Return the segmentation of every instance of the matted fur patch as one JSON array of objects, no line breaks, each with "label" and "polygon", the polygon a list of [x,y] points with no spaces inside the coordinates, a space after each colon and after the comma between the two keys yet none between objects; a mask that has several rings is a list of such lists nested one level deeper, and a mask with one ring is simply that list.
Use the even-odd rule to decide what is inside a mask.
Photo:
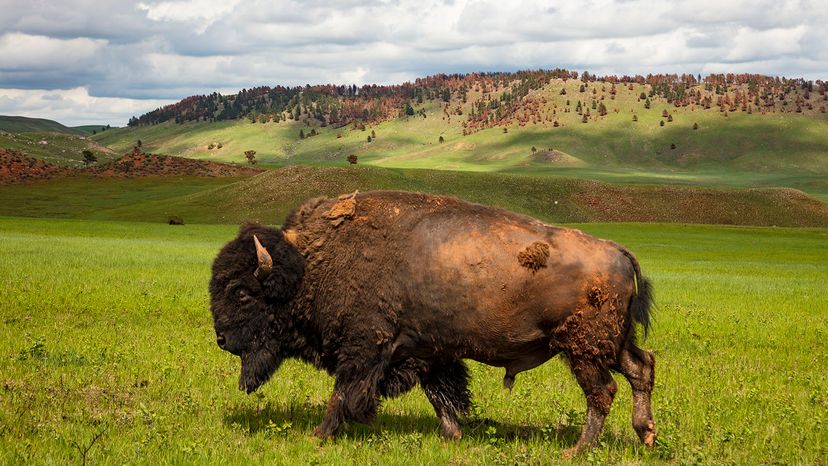
[{"label": "matted fur patch", "polygon": [[540,269],[547,267],[547,262],[550,255],[550,248],[548,244],[540,241],[536,241],[527,247],[518,254],[518,260],[521,266],[528,268],[534,273]]},{"label": "matted fur patch", "polygon": [[283,236],[286,241],[295,247],[299,247],[299,241],[298,232],[292,228],[287,230],[283,231]]},{"label": "matted fur patch", "polygon": [[326,215],[328,219],[332,220],[332,225],[337,226],[340,224],[346,219],[353,218],[356,207],[356,196],[359,191],[356,191],[349,195],[343,195],[338,198],[338,202],[334,204]]}]

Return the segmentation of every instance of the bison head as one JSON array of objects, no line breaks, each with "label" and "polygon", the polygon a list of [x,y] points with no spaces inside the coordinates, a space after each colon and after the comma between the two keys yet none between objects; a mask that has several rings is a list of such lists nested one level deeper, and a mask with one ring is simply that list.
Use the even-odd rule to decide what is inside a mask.
[{"label": "bison head", "polygon": [[284,239],[281,231],[259,225],[247,225],[242,227],[237,238],[228,243],[219,253],[213,264],[210,285],[211,308],[218,346],[241,358],[242,365],[239,388],[250,393],[267,381],[280,364],[284,356],[283,335],[290,330],[290,320],[286,307],[296,293],[303,275],[304,261],[296,249]]}]

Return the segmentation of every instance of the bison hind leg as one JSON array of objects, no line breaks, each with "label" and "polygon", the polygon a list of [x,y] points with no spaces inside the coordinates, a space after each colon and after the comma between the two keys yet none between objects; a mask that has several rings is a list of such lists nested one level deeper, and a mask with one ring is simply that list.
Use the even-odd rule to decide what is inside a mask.
[{"label": "bison hind leg", "polygon": [[564,453],[566,457],[580,452],[595,443],[603,427],[604,422],[610,410],[617,388],[616,384],[608,368],[600,359],[586,358],[567,354],[573,372],[586,397],[587,405],[586,421],[579,439],[574,447]]},{"label": "bison hind leg", "polygon": [[459,360],[451,360],[432,364],[421,376],[421,385],[441,422],[441,428],[443,436],[448,439],[458,439],[463,437],[457,417],[458,413],[467,413],[471,405],[471,397],[468,389],[469,377],[466,364]]},{"label": "bison hind leg", "polygon": [[619,355],[618,362],[613,369],[623,374],[631,385],[633,397],[633,404],[632,423],[635,430],[642,442],[649,447],[653,446],[656,437],[655,426],[653,419],[651,405],[651,395],[654,384],[654,373],[655,359],[652,353],[639,348],[630,340]]}]

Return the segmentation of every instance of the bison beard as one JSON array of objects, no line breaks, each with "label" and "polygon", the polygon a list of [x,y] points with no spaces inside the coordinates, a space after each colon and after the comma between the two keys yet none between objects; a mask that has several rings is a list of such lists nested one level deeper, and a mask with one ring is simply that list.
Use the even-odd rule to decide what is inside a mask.
[{"label": "bison beard", "polygon": [[252,393],[257,390],[260,386],[267,382],[280,365],[283,359],[275,355],[267,349],[261,349],[241,355],[241,372],[239,380],[239,389],[244,391],[248,394]]},{"label": "bison beard", "polygon": [[334,436],[347,421],[371,422],[382,398],[399,396],[419,384],[437,414],[444,437],[454,439],[462,436],[457,417],[471,406],[465,358],[505,368],[504,385],[511,389],[518,373],[535,368],[558,354],[564,354],[587,400],[586,422],[573,454],[596,442],[617,390],[611,371],[624,375],[633,390],[632,428],[647,446],[652,446],[656,436],[651,407],[655,357],[636,346],[636,322],[648,333],[652,289],[634,256],[620,245],[583,234],[577,230],[550,226],[528,217],[451,198],[404,192],[374,192],[308,200],[287,217],[281,230],[255,225],[243,226],[237,238],[226,245],[214,260],[210,286],[211,304],[218,346],[242,358],[239,387],[250,394],[268,380],[286,357],[299,358],[336,377],[324,420],[313,433],[322,438]]}]

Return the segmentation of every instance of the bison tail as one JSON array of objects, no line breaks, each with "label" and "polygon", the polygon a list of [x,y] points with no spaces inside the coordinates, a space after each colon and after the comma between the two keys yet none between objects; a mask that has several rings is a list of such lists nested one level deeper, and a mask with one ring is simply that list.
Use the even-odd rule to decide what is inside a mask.
[{"label": "bison tail", "polygon": [[631,299],[630,308],[631,315],[634,321],[642,325],[644,338],[648,336],[651,324],[651,309],[653,305],[653,288],[650,282],[646,277],[642,275],[638,261],[632,254],[624,248],[620,247],[621,252],[630,260],[634,270],[634,274],[633,278],[635,285],[635,293]]},{"label": "bison tail", "polygon": [[651,310],[653,302],[652,291],[652,286],[649,280],[638,272],[637,275],[637,293],[632,297],[630,309],[633,320],[642,325],[644,338],[648,336],[651,324]]}]

